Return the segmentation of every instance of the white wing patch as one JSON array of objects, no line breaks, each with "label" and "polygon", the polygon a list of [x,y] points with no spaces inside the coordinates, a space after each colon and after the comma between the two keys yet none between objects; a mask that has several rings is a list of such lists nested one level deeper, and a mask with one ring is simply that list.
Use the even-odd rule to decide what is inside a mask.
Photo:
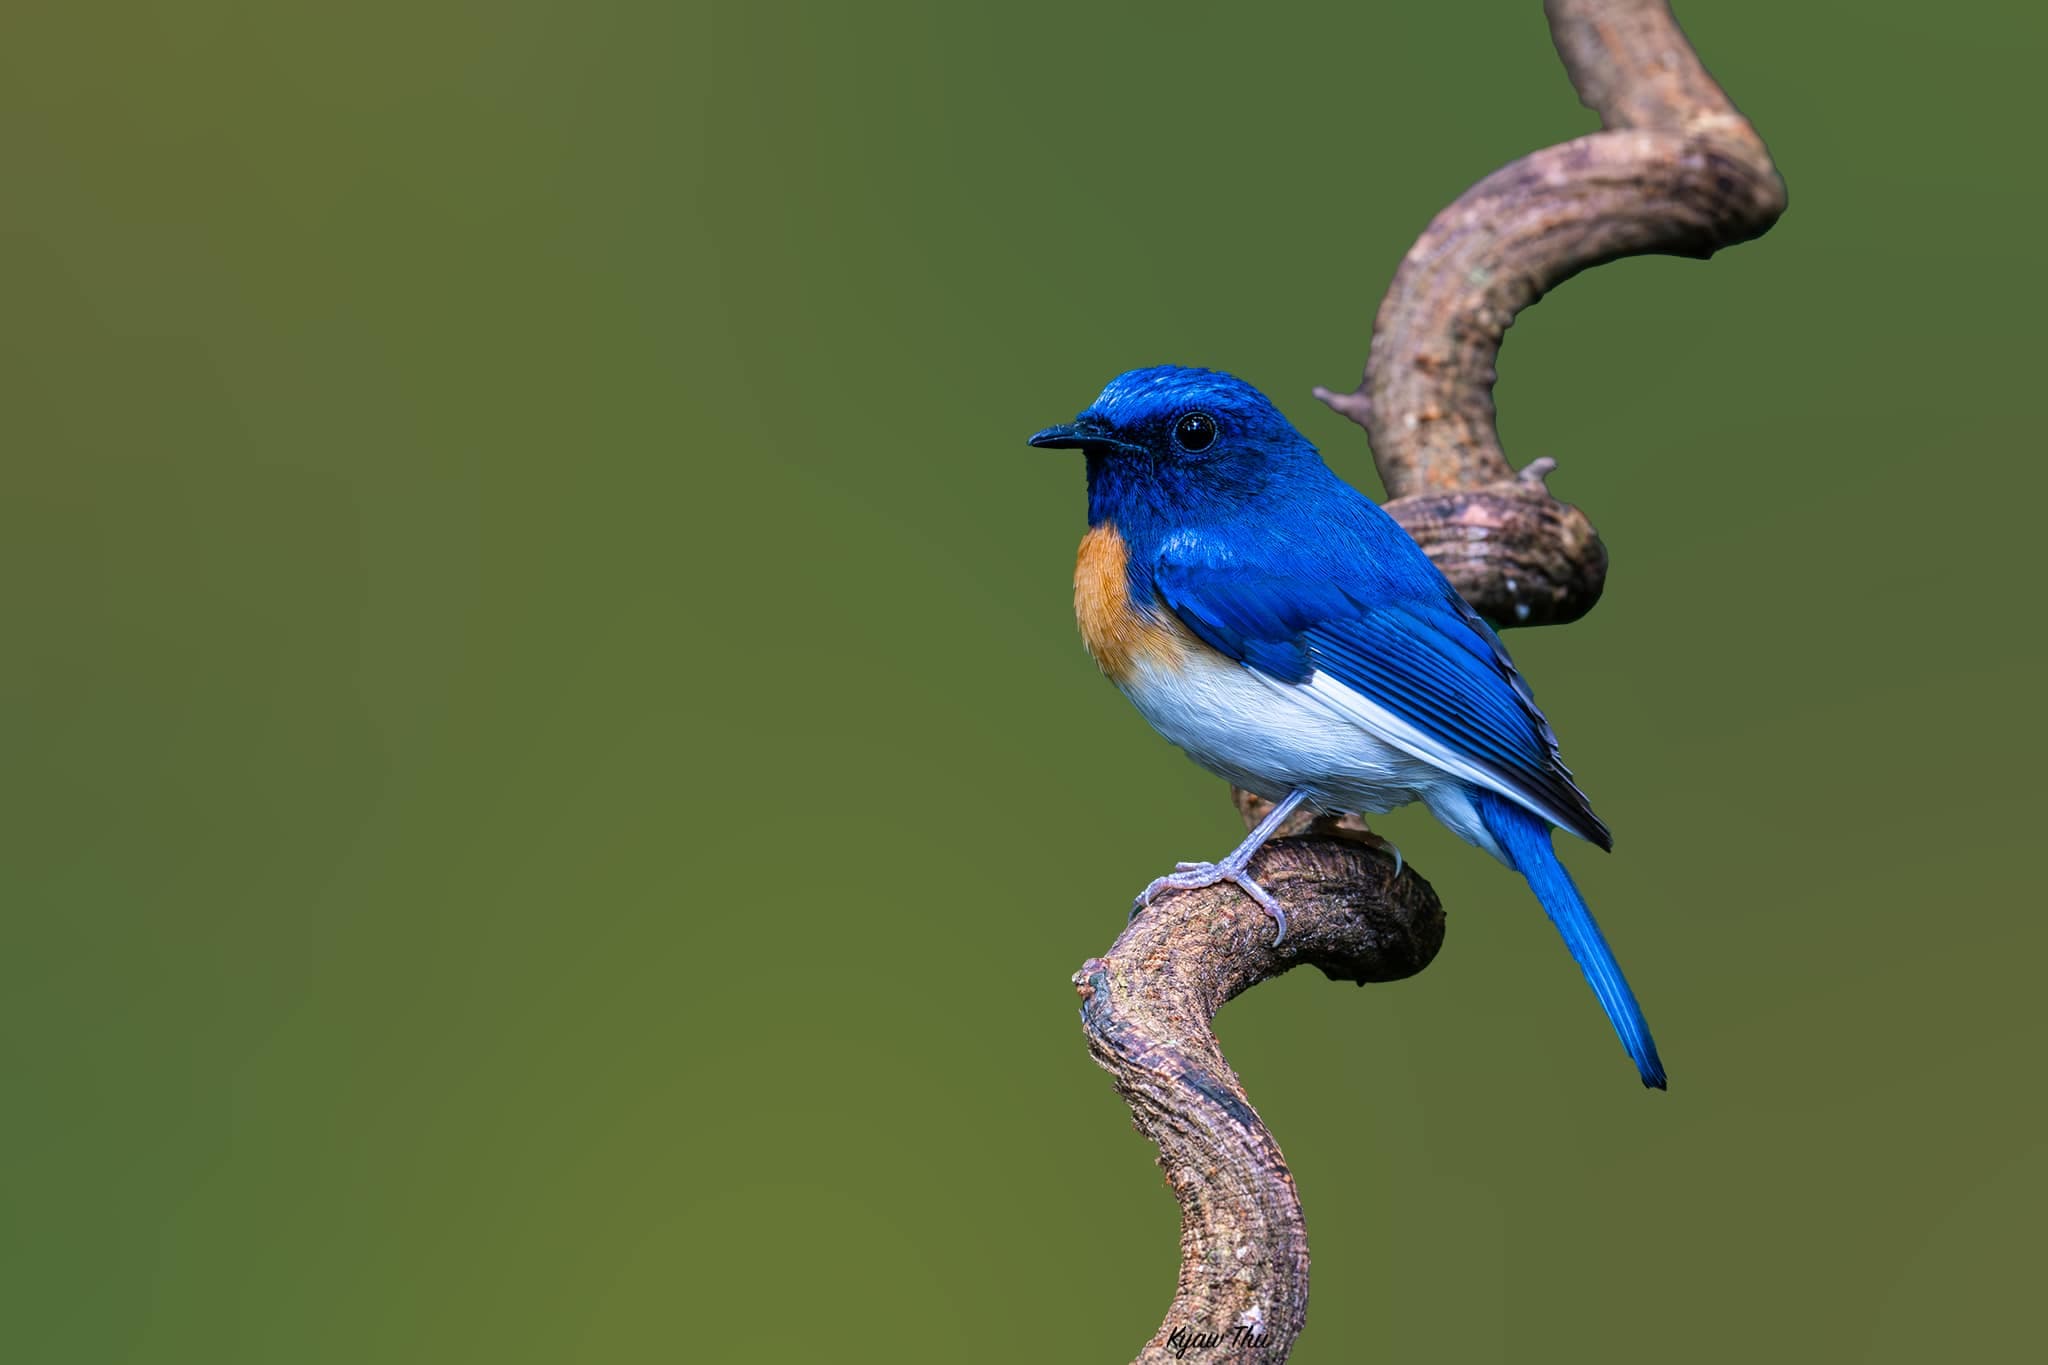
[{"label": "white wing patch", "polygon": [[1201,765],[1232,782],[1276,801],[1293,790],[1305,790],[1325,809],[1375,813],[1406,804],[1445,779],[1440,769],[1385,741],[1355,717],[1316,699],[1303,688],[1281,683],[1203,648],[1173,666],[1146,661],[1119,685],[1156,729]]},{"label": "white wing patch", "polygon": [[1324,706],[1353,721],[1379,739],[1459,779],[1494,791],[1555,825],[1570,829],[1568,820],[1498,777],[1325,672],[1317,672],[1304,684],[1274,684],[1310,696]]},{"label": "white wing patch", "polygon": [[1235,784],[1276,801],[1295,789],[1308,792],[1320,809],[1375,814],[1421,800],[1452,830],[1482,849],[1502,857],[1467,793],[1469,785],[1493,790],[1554,824],[1564,825],[1557,815],[1329,674],[1315,673],[1306,684],[1289,684],[1205,650],[1193,651],[1176,664],[1143,660],[1119,685],[1158,731],[1204,767]]}]

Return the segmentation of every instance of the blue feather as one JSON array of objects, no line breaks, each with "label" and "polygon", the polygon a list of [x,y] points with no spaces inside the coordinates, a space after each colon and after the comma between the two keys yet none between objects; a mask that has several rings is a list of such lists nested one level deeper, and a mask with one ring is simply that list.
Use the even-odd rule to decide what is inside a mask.
[{"label": "blue feather", "polygon": [[1522,874],[1562,936],[1648,1088],[1666,1089],[1666,1076],[1648,1025],[1618,964],[1570,876],[1556,856],[1545,824],[1518,806],[1487,791],[1474,795],[1482,820],[1514,868]]},{"label": "blue feather", "polygon": [[1480,768],[1521,803],[1606,850],[1612,838],[1562,763],[1553,733],[1504,657],[1484,649],[1484,641],[1457,614],[1445,608],[1385,607],[1347,620],[1323,623],[1305,633],[1312,657],[1319,668],[1383,706]]}]

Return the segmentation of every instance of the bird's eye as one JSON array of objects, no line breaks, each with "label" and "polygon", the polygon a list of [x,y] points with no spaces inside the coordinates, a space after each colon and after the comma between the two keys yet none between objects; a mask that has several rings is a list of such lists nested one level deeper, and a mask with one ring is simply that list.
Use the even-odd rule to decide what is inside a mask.
[{"label": "bird's eye", "polygon": [[1195,453],[1205,450],[1213,443],[1217,434],[1217,427],[1212,417],[1205,412],[1196,411],[1187,413],[1180,418],[1174,427],[1174,439],[1184,450]]}]

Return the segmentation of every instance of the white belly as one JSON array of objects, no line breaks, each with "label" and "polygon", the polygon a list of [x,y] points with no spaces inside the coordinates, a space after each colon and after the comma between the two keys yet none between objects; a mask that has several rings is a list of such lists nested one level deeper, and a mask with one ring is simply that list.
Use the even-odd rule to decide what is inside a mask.
[{"label": "white belly", "polygon": [[1154,728],[1202,766],[1235,784],[1274,802],[1299,789],[1323,810],[1376,813],[1437,796],[1440,788],[1453,784],[1445,770],[1391,743],[1311,689],[1275,681],[1206,651],[1192,652],[1177,663],[1141,661],[1120,686]]}]

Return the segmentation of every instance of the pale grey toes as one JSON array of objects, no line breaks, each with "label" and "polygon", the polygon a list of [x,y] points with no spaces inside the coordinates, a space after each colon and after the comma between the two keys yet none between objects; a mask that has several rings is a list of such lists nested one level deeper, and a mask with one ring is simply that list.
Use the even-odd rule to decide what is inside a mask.
[{"label": "pale grey toes", "polygon": [[1135,901],[1131,917],[1135,917],[1163,891],[1201,889],[1227,880],[1233,883],[1276,921],[1275,947],[1284,939],[1288,926],[1287,916],[1282,906],[1250,876],[1243,865],[1233,865],[1233,859],[1221,863],[1178,863],[1175,872],[1158,878],[1148,885]]},{"label": "pale grey toes", "polygon": [[1276,804],[1234,851],[1219,863],[1177,863],[1175,872],[1154,880],[1135,900],[1131,914],[1133,920],[1161,891],[1199,889],[1229,879],[1276,921],[1275,946],[1284,939],[1288,925],[1286,914],[1277,901],[1250,877],[1247,869],[1255,853],[1273,836],[1285,820],[1307,800],[1307,793],[1298,789]]}]

